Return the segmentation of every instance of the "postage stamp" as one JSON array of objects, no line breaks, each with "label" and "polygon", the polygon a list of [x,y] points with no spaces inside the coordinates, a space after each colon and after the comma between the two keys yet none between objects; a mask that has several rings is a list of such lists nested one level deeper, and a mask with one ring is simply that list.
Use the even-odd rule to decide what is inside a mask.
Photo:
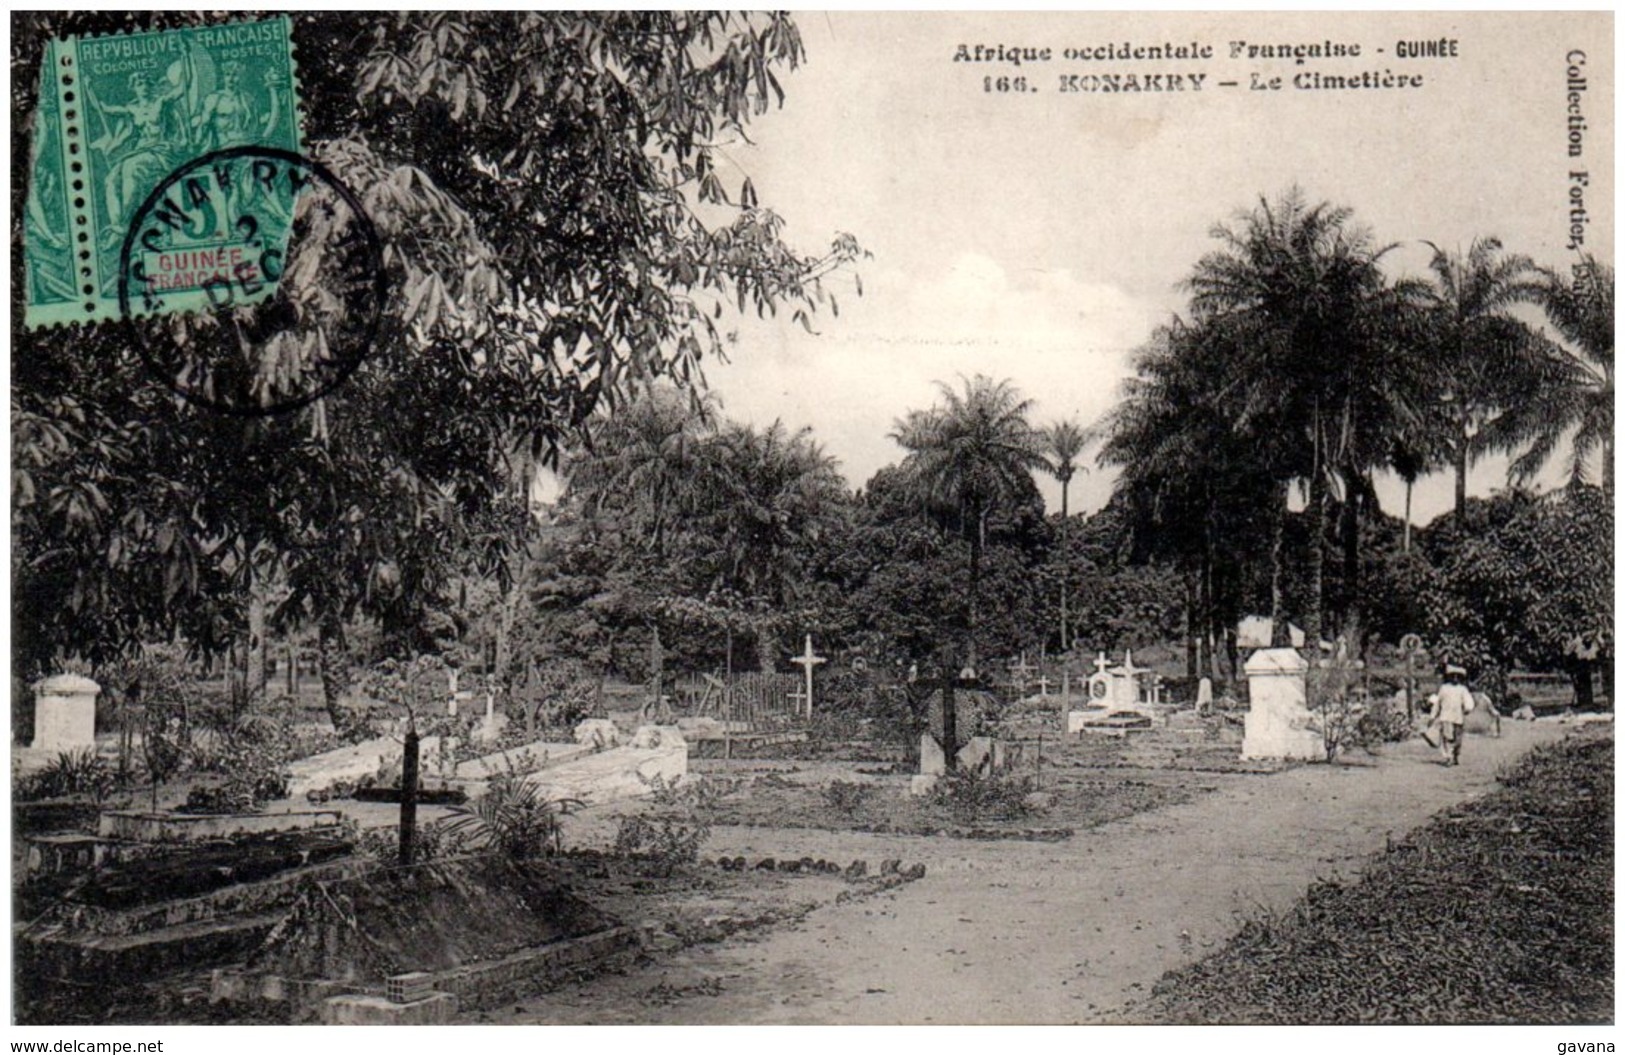
[{"label": "postage stamp", "polygon": [[[101,37],[50,40],[43,60],[25,224],[26,326],[105,321],[119,316],[120,255],[136,215],[153,191],[175,171],[200,157],[238,147],[261,146],[297,154],[301,145],[298,87],[288,18]],[[190,202],[189,226],[171,231],[164,252],[143,263],[150,281],[164,290],[159,311],[181,313],[219,307],[221,284],[237,281],[233,272],[250,254],[285,244],[292,212],[288,201],[258,210],[259,226],[251,234],[233,228],[233,216],[253,187],[226,187],[215,181],[178,191],[205,194],[205,201]],[[274,278],[249,293],[238,286],[236,304],[274,293]]]}]

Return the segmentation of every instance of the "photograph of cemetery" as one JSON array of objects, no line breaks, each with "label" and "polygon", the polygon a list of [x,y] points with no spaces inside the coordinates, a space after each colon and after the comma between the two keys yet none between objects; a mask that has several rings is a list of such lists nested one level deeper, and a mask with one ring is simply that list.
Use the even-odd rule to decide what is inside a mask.
[{"label": "photograph of cemetery", "polygon": [[[697,14],[642,12],[290,14],[298,83],[161,65],[89,131],[122,200],[213,148],[209,129],[273,126],[259,99],[296,107],[311,188],[287,224],[297,249],[339,202],[376,233],[381,268],[350,281],[353,253],[284,272],[275,293],[296,307],[191,315],[24,327],[23,263],[12,270],[11,1021],[18,1025],[1612,1024],[1614,1008],[1612,15]],[[253,378],[288,370],[283,353],[355,339],[314,307],[382,289],[378,324],[342,380],[286,407],[224,410],[154,368],[157,333],[185,349],[226,333]],[[12,257],[60,243],[39,195],[42,62],[50,42],[246,22],[247,15],[103,13],[13,15]],[[1116,98],[1060,94],[1064,48],[1193,39],[1207,90]],[[1216,83],[1374,64],[1426,72],[1418,89],[1254,98]],[[1455,128],[1489,70],[1530,70],[1543,95]],[[1358,43],[1365,59],[1233,58],[1230,40]],[[1586,62],[1584,158],[1565,152],[1564,49]],[[1572,244],[1565,172],[1589,165],[1584,245]],[[1452,54],[1401,63],[1395,41],[1459,36]],[[981,40],[1053,54],[956,61],[959,44]]]}]

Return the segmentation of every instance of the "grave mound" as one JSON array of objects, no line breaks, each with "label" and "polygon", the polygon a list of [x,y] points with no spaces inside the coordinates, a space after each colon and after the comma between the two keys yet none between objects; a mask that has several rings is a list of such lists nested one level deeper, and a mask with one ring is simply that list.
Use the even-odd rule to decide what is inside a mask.
[{"label": "grave mound", "polygon": [[375,871],[336,881],[312,881],[297,892],[289,915],[248,963],[249,971],[303,979],[327,979],[352,985],[381,986],[391,976],[418,971],[438,973],[610,929],[616,921],[571,894],[546,864],[484,855]]}]

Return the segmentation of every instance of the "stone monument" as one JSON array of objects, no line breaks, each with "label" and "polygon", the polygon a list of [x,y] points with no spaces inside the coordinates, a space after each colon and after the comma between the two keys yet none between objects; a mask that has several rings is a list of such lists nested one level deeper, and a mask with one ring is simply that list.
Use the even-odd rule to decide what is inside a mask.
[{"label": "stone monument", "polygon": [[33,750],[68,751],[95,747],[95,701],[101,690],[99,685],[89,678],[72,674],[62,674],[45,679],[35,687],[34,735],[30,745]]},{"label": "stone monument", "polygon": [[1250,708],[1245,718],[1241,759],[1284,759],[1325,760],[1327,756],[1324,739],[1307,704],[1307,663],[1296,650],[1287,648],[1257,650],[1244,664],[1249,686]]}]

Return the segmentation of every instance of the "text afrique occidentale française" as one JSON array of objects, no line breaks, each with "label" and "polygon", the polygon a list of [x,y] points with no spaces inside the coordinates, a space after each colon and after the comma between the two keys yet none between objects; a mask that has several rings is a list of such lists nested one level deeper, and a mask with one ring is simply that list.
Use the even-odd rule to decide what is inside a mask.
[{"label": "text afrique occidentale fran\u00e7aise", "polygon": [[[1426,76],[1415,67],[1394,68],[1378,64],[1390,57],[1396,60],[1448,60],[1460,57],[1460,42],[1452,38],[1396,41],[1373,49],[1354,41],[1270,42],[1231,40],[1222,45],[1200,42],[1112,42],[1064,47],[999,44],[958,44],[951,58],[954,63],[1006,65],[1020,72],[983,76],[983,91],[991,93],[1032,94],[1047,86],[1064,94],[1116,94],[1158,92],[1199,92],[1221,89],[1317,92],[1327,91],[1421,89]],[[1062,63],[1072,68],[1038,74],[1036,67]],[[1237,71],[1237,63],[1254,64]]]}]

